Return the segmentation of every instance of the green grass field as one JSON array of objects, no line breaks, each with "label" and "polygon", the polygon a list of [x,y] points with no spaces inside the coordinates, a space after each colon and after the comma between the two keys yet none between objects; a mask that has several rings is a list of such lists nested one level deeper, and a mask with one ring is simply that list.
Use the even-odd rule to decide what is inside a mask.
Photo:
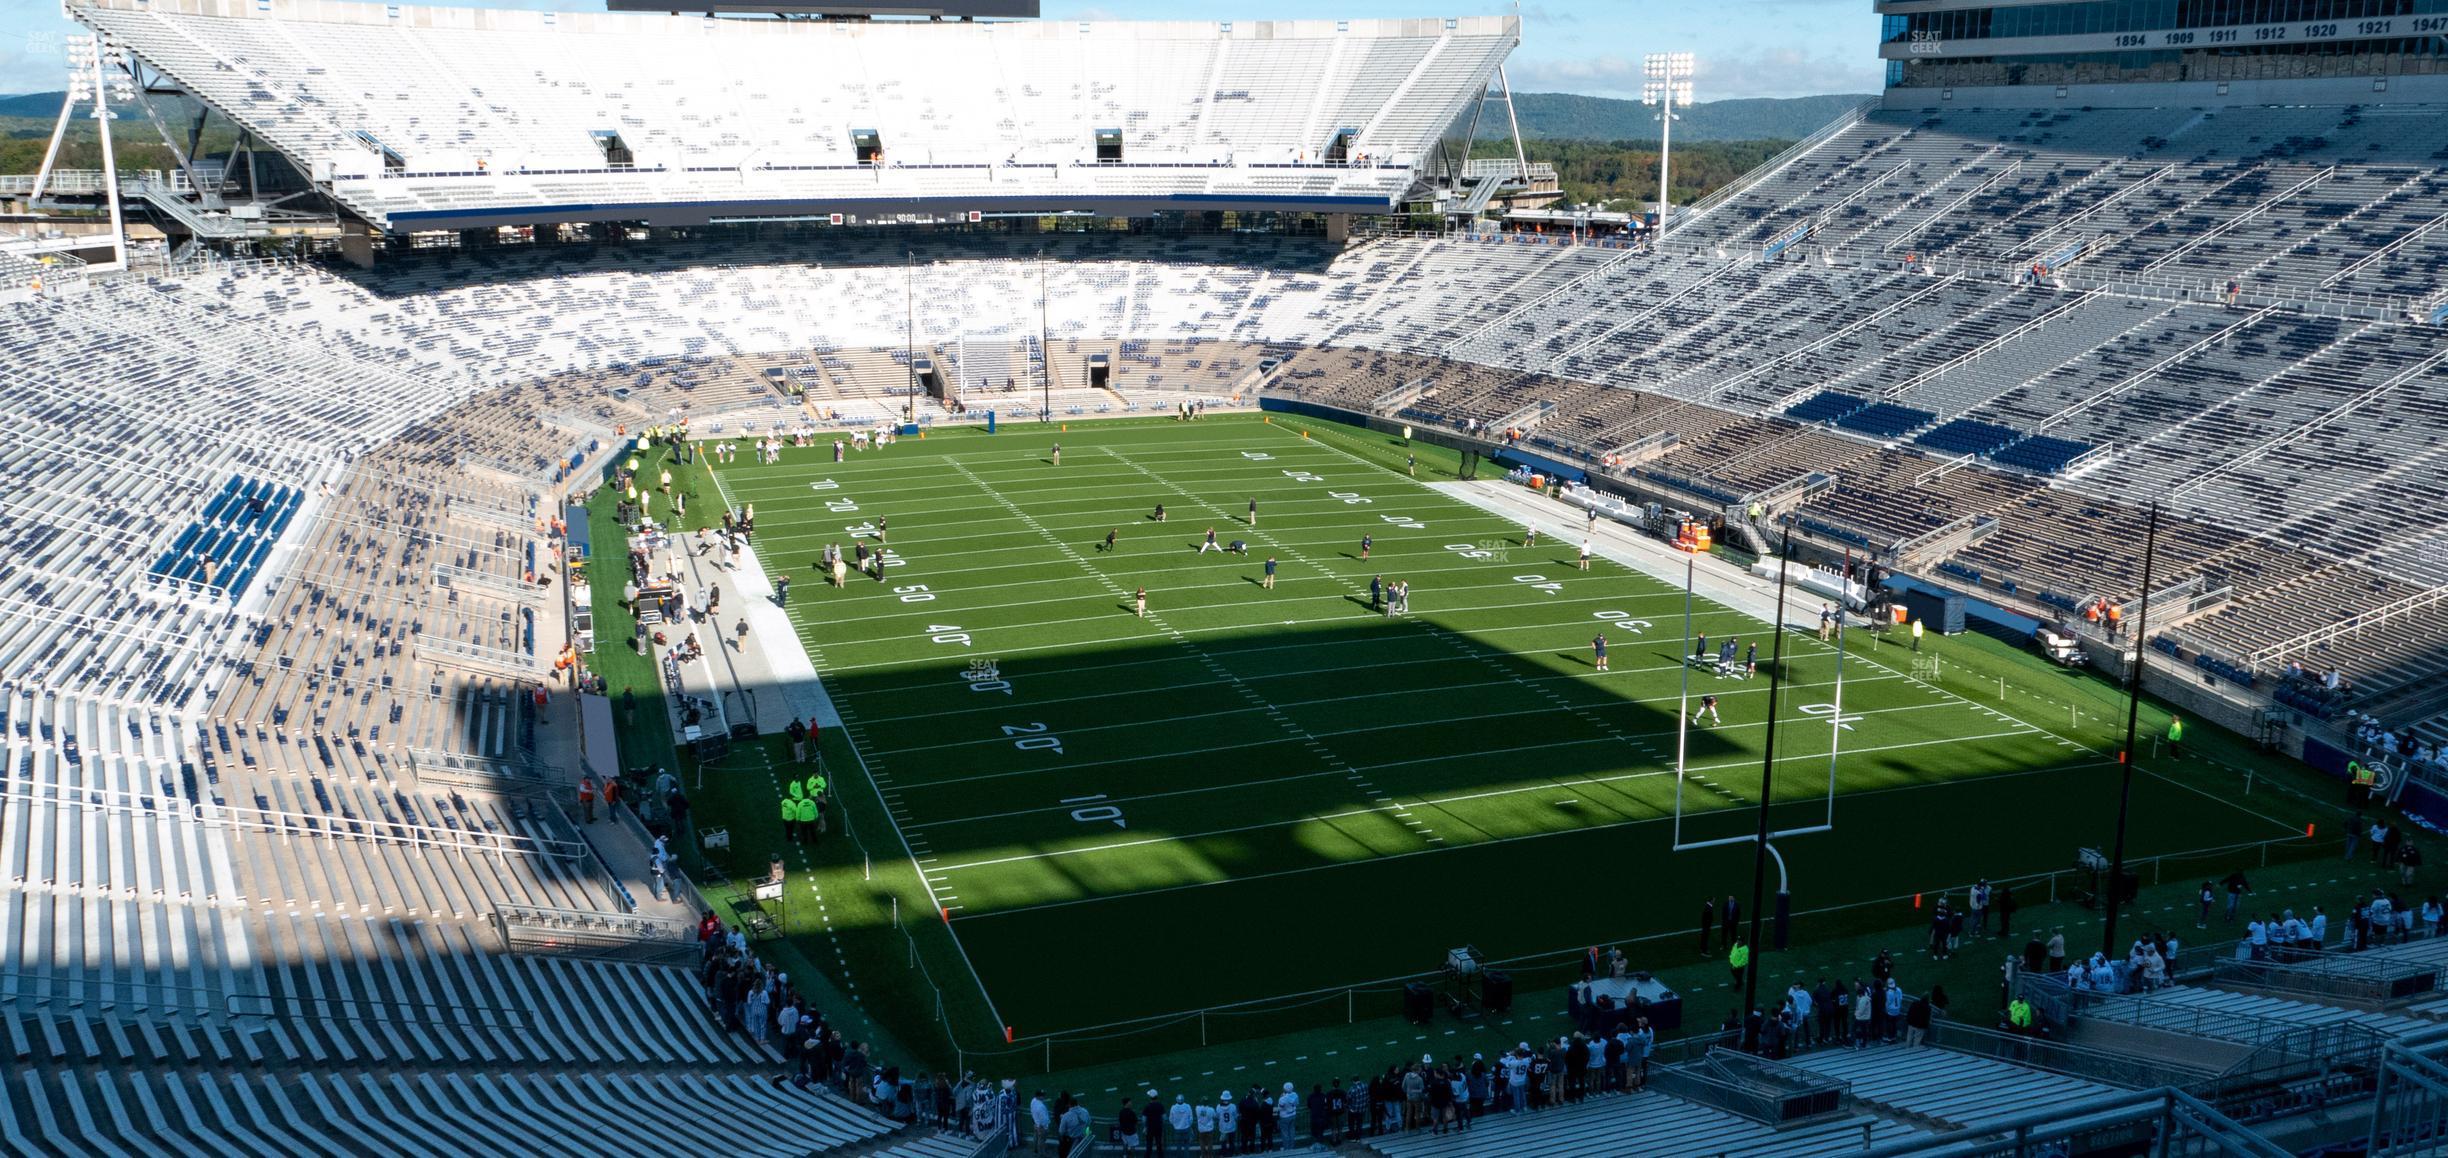
[{"label": "green grass field", "polygon": [[[1576,539],[1523,546],[1521,529],[1353,452],[1365,436],[1237,417],[984,432],[952,431],[831,462],[828,449],[720,471],[730,501],[757,506],[757,548],[768,570],[796,575],[790,611],[860,754],[1000,1024],[1027,1037],[1419,973],[1465,942],[1500,960],[1690,930],[1704,897],[1750,888],[1748,844],[1676,852],[1678,747],[1688,767],[1679,831],[1690,842],[1747,835],[1755,822],[1763,744],[1776,728],[1778,827],[1834,826],[1781,841],[1801,913],[2066,867],[2075,848],[2110,841],[2118,773],[2099,733],[1966,698],[1944,685],[1945,640],[1922,656],[1856,639],[1839,655],[1808,632],[1788,633],[1783,702],[1769,720],[1765,623],[1704,601],[1692,608],[1700,632],[1760,643],[1761,676],[1734,680],[1685,665],[1684,591],[1603,559],[1579,572]],[[2283,838],[2301,830],[2196,785],[2146,771],[2135,780],[2131,847],[2137,856]],[[871,535],[888,518],[893,567],[838,592],[812,581],[822,546]],[[1412,583],[1411,614],[1391,618],[1369,606],[1371,576]],[[1685,679],[1692,697],[1718,695],[1723,722],[1681,729]],[[1247,556],[1196,550],[1208,527]],[[1593,670],[1591,639],[1608,635],[1612,671]],[[1267,556],[1281,567],[1272,591],[1259,583]],[[1132,615],[1132,592],[1145,587],[1148,617]]]}]

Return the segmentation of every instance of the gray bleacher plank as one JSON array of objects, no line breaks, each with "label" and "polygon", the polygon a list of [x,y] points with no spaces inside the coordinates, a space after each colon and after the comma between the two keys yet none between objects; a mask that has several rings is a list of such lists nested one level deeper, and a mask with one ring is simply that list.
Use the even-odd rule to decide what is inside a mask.
[{"label": "gray bleacher plank", "polygon": [[532,987],[520,966],[524,958],[513,955],[488,955],[473,957],[478,967],[494,980],[506,1006],[528,1011],[529,1023],[525,1040],[543,1042],[562,1064],[600,1065],[606,1059],[594,1046],[592,1034],[577,1031],[560,1018],[548,1015],[553,1003],[543,1000],[540,991]]},{"label": "gray bleacher plank", "polygon": [[[108,1101],[111,1111],[119,1116],[121,1121],[130,1121],[126,1102],[133,1102],[142,1113],[140,1120],[152,1125],[152,1135],[177,1143],[202,1140],[213,1153],[230,1153],[230,1143],[215,1135],[209,1123],[190,1106],[179,1114],[165,1114],[143,1069],[127,1072],[127,1093],[124,1100],[116,1091]],[[110,1072],[95,1072],[93,1080],[106,1087],[116,1087]]]},{"label": "gray bleacher plank", "polygon": [[149,1019],[136,1022],[136,1028],[145,1045],[145,1059],[158,1062],[171,1060],[170,1052],[165,1043],[158,1026]]},{"label": "gray bleacher plank", "polygon": [[592,1105],[607,1116],[630,1123],[633,1129],[672,1136],[684,1136],[690,1114],[669,1092],[659,1088],[651,1077],[636,1075],[611,1076],[565,1072],[535,1075],[549,1098],[568,1104]]},{"label": "gray bleacher plank", "polygon": [[605,1040],[625,1048],[631,1059],[672,1065],[684,1060],[670,1044],[668,1022],[647,1017],[630,998],[634,992],[628,974],[616,974],[612,968],[556,955],[528,955],[515,959],[530,966],[530,975],[545,991],[619,994],[619,999],[600,1002],[596,1008],[615,1023]]},{"label": "gray bleacher plank", "polygon": [[801,1090],[776,1082],[773,1076],[698,1076],[691,1079],[710,1091],[704,1095],[710,1100],[726,1102],[754,1102],[770,1106],[774,1112],[790,1116],[792,1120],[822,1125],[827,1142],[836,1145],[866,1140],[900,1128],[898,1124],[857,1107],[825,1090]]},{"label": "gray bleacher plank", "polygon": [[389,948],[393,949],[398,973],[408,979],[409,990],[420,1009],[432,1011],[429,1016],[411,1021],[407,1027],[428,1060],[467,1064],[473,1056],[462,1040],[462,1024],[476,1020],[464,995],[445,989],[438,990],[434,983],[438,969],[425,952],[426,943],[422,934],[422,921],[387,919],[382,931]]},{"label": "gray bleacher plank", "polygon": [[101,1057],[103,1052],[93,1030],[90,1018],[73,1014],[67,1018],[69,1030],[73,1033],[83,1058],[92,1059]]},{"label": "gray bleacher plank", "polygon": [[[703,1106],[655,1074],[611,1076],[558,1073],[538,1076],[545,1089],[556,1093],[565,1103],[592,1105],[608,1116],[629,1123],[631,1130],[673,1138],[687,1138]],[[749,1153],[759,1152],[748,1138],[727,1139],[727,1143]]]},{"label": "gray bleacher plank", "polygon": [[[332,1139],[322,1128],[299,1115],[281,1090],[277,1080],[258,1081],[249,1077],[229,1074],[225,1079],[230,1097],[240,1105],[259,1136],[277,1139],[285,1146],[311,1146],[331,1158],[361,1158],[361,1152]],[[199,1077],[199,1084],[217,1091],[218,1087],[210,1074]],[[269,1114],[263,1104],[269,1100],[277,1109]]]},{"label": "gray bleacher plank", "polygon": [[120,1017],[107,1015],[98,1018],[103,1033],[111,1047],[110,1060],[126,1061],[141,1058]]},{"label": "gray bleacher plank", "polygon": [[[39,1152],[27,1135],[25,1125],[20,1118],[21,1104],[30,1110],[32,1104],[21,1102],[20,1096],[12,1092],[13,1083],[0,1076],[0,1142],[6,1142],[9,1154],[34,1154]],[[49,1138],[58,1136],[36,1125],[35,1136]],[[34,1073],[28,1069],[24,1074],[25,1081],[32,1083],[35,1079]]]},{"label": "gray bleacher plank", "polygon": [[470,1014],[471,1025],[463,1027],[452,1037],[463,1040],[476,1057],[487,1063],[503,1060],[524,1060],[524,1055],[511,1041],[513,1034],[495,994],[482,986],[469,966],[465,953],[460,952],[428,923],[419,923],[418,930],[428,958],[437,962],[436,969],[443,974],[445,988],[461,995],[473,1008]]},{"label": "gray bleacher plank", "polygon": [[202,1054],[195,1044],[195,1038],[184,1021],[175,1019],[160,1027],[177,1048],[175,1059],[165,1052],[163,1060],[176,1060],[191,1064],[201,1060]]},{"label": "gray bleacher plank", "polygon": [[638,977],[641,1005],[647,1006],[660,1023],[687,1036],[710,1060],[755,1063],[778,1063],[781,1059],[779,1050],[770,1045],[760,1047],[744,1034],[731,1034],[716,1022],[702,1000],[702,986],[689,970],[670,967],[624,966]]},{"label": "gray bleacher plank", "polygon": [[416,1115],[403,1112],[382,1089],[373,1073],[359,1073],[353,1077],[335,1076],[329,1084],[330,1095],[360,1120],[385,1132],[422,1146],[436,1154],[467,1153],[467,1146],[459,1140],[435,1133]]},{"label": "gray bleacher plank", "polygon": [[[375,1153],[401,1146],[402,1139],[390,1136],[390,1126],[366,1116],[345,1093],[342,1080],[336,1076],[327,1079],[321,1074],[309,1072],[299,1076],[298,1089],[315,1111],[312,1117],[299,1116],[278,1084],[270,1084],[265,1087],[275,1102],[288,1112],[290,1120],[320,1122],[344,1135],[367,1153]],[[382,1132],[387,1136],[379,1141],[367,1133],[369,1128]]]},{"label": "gray bleacher plank", "polygon": [[125,1155],[133,1153],[109,1136],[96,1120],[88,1104],[83,1085],[75,1071],[55,1073],[56,1087],[77,1127],[76,1138],[93,1152],[116,1155]]},{"label": "gray bleacher plank", "polygon": [[[100,1099],[123,1136],[145,1153],[169,1158],[170,1152],[155,1143],[162,1138],[184,1144],[187,1140],[181,1132],[219,1144],[202,1119],[190,1114],[175,1118],[165,1116],[151,1097],[149,1089],[140,1084],[143,1074],[138,1072],[127,1075],[135,1093],[134,1104],[143,1113],[131,1113],[128,1102],[121,1097],[113,1074],[106,1070],[91,1075]],[[217,1152],[227,1152],[226,1143],[221,1143]]]},{"label": "gray bleacher plank", "polygon": [[588,1148],[569,1152],[581,1154],[610,1150],[625,1154],[644,1154],[656,1151],[636,1137],[618,1130],[601,1118],[590,1118],[574,1112],[574,1108],[553,1102],[539,1102],[524,1098],[519,1074],[465,1075],[445,1074],[442,1081],[458,1099],[480,1115],[496,1121],[520,1117],[534,1124],[540,1136],[555,1139],[586,1139]]},{"label": "gray bleacher plank", "polygon": [[[154,1076],[142,1071],[127,1074],[129,1087],[148,1120],[164,1124],[166,1133],[177,1130],[202,1143],[207,1152],[222,1154],[237,1153],[242,1149],[267,1158],[277,1158],[276,1154],[241,1129],[222,1133],[213,1128],[215,1120],[208,1120],[186,1094],[184,1075],[173,1072],[158,1075],[176,1113],[166,1112],[162,1100],[156,1097],[152,1087]],[[225,1127],[234,1125],[225,1112],[216,1120]]]},{"label": "gray bleacher plank", "polygon": [[362,1086],[389,1099],[407,1116],[422,1120],[433,1130],[463,1139],[470,1152],[507,1153],[547,1145],[546,1140],[537,1136],[523,1123],[494,1116],[472,1116],[434,1080],[431,1072],[393,1072],[382,1078],[366,1074],[359,1079]]}]

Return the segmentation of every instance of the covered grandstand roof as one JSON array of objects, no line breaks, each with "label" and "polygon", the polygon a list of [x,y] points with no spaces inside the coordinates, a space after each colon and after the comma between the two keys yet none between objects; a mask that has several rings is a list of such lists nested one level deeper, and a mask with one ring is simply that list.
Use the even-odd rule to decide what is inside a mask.
[{"label": "covered grandstand roof", "polygon": [[663,15],[405,7],[312,0],[74,0],[70,13],[291,158],[345,206],[378,227],[395,231],[592,220],[642,220],[661,225],[824,212],[870,219],[903,213],[1259,209],[1325,212],[1385,211],[1412,189],[1424,155],[1480,94],[1518,38],[1518,17],[1272,22],[838,23],[728,20]]}]

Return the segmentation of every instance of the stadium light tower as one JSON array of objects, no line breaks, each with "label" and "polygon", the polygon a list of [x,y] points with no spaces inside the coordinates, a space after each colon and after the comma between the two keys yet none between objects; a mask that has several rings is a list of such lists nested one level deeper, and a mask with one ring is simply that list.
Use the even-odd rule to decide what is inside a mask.
[{"label": "stadium light tower", "polygon": [[92,34],[79,34],[66,39],[67,90],[59,116],[27,201],[29,208],[42,197],[48,184],[73,111],[79,103],[90,102],[102,156],[102,177],[110,223],[111,262],[87,267],[101,273],[126,269],[127,256],[123,215],[110,121],[115,118],[109,102],[132,103],[137,96],[124,50]]},{"label": "stadium light tower", "polygon": [[1653,237],[1653,245],[1663,240],[1670,211],[1669,159],[1672,123],[1676,118],[1675,109],[1692,105],[1693,87],[1690,79],[1695,69],[1695,56],[1688,52],[1646,54],[1644,58],[1644,75],[1648,78],[1643,86],[1642,103],[1658,108],[1661,125],[1660,184],[1657,225]]}]

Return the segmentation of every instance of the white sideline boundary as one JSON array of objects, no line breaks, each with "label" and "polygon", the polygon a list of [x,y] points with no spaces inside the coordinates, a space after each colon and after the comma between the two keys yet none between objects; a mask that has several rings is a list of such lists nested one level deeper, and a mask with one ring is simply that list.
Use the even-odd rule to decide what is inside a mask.
[{"label": "white sideline boundary", "polygon": [[[824,688],[802,638],[784,609],[769,600],[752,596],[746,600],[757,623],[751,625],[771,666],[774,679],[785,689],[795,711],[835,727],[850,747],[861,774],[909,864],[968,972],[995,1025],[1007,1025],[952,923],[947,910],[903,829],[874,772],[867,764],[859,741]],[[772,590],[752,545],[740,552],[740,568],[734,580],[749,592]],[[734,505],[718,470],[707,469],[727,510]]]}]

